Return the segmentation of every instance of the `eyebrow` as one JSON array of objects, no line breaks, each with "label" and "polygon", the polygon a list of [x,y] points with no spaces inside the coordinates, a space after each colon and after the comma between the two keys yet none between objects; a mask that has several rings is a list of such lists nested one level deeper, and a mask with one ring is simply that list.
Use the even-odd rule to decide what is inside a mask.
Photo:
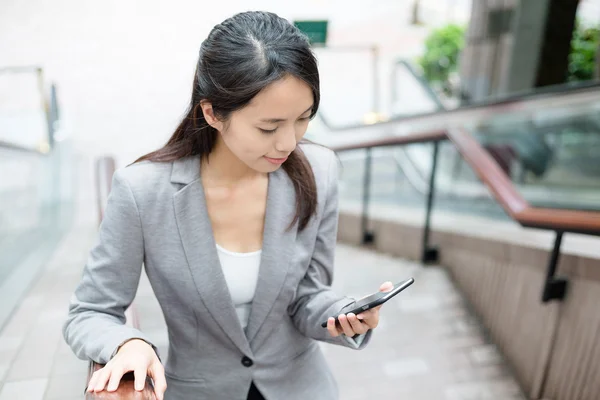
[{"label": "eyebrow", "polygon": [[[261,122],[270,123],[276,123],[285,121],[285,119],[277,118],[270,118],[266,119],[262,119]],[[314,105],[311,105],[310,107],[301,114],[302,115],[311,110],[313,110],[312,109]]]}]

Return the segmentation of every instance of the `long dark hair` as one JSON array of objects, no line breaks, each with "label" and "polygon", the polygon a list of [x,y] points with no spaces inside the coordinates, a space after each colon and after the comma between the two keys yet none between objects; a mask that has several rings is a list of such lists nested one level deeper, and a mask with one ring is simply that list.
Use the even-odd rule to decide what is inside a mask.
[{"label": "long dark hair", "polygon": [[[218,132],[206,122],[200,104],[203,99],[210,102],[216,116],[221,120],[227,120],[231,113],[244,107],[263,89],[272,83],[288,75],[301,79],[312,89],[314,100],[311,118],[316,114],[320,99],[319,77],[317,63],[306,36],[288,21],[272,13],[264,12],[244,12],[236,15],[215,26],[201,46],[194,79],[191,100],[185,116],[165,146],[135,161],[147,160],[161,162],[169,162],[190,156],[208,157],[215,145]],[[299,221],[299,229],[303,231],[317,208],[317,193],[314,175],[310,165],[300,147],[296,147],[282,167],[292,181],[296,194],[296,213],[290,227]]]}]

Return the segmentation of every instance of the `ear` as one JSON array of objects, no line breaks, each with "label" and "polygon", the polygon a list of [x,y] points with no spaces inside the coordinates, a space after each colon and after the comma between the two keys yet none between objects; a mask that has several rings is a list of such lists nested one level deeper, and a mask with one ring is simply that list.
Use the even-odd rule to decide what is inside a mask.
[{"label": "ear", "polygon": [[223,123],[215,116],[213,108],[211,103],[203,99],[200,103],[201,108],[205,119],[208,124],[219,131],[222,131],[223,127]]}]

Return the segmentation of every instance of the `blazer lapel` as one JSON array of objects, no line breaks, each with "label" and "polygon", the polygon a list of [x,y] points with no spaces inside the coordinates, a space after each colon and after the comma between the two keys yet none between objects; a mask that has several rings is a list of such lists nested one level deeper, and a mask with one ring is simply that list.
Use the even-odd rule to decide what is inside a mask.
[{"label": "blazer lapel", "polygon": [[230,296],[218,256],[212,228],[207,209],[205,195],[200,176],[200,165],[198,156],[177,161],[173,163],[172,181],[187,185],[174,194],[174,206],[178,229],[191,273],[198,292],[204,304],[214,319],[235,345],[246,354],[251,354],[249,343],[243,331]]},{"label": "blazer lapel", "polygon": [[269,175],[268,192],[263,238],[262,255],[258,281],[246,332],[248,340],[252,341],[263,324],[281,290],[287,274],[290,261],[293,257],[294,246],[297,230],[297,222],[291,229],[287,229],[294,216],[296,200],[295,191],[292,183],[284,170],[280,169]]}]

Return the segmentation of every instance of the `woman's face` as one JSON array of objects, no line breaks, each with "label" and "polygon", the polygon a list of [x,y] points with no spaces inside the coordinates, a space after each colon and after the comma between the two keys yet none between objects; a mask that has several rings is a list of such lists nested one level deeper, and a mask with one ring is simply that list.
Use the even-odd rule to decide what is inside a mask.
[{"label": "woman's face", "polygon": [[294,149],[306,132],[314,102],[311,88],[303,81],[292,76],[288,76],[269,85],[255,96],[247,106],[232,113],[226,124],[217,127],[224,143],[233,154],[249,167],[259,172],[269,173],[278,169]]}]

